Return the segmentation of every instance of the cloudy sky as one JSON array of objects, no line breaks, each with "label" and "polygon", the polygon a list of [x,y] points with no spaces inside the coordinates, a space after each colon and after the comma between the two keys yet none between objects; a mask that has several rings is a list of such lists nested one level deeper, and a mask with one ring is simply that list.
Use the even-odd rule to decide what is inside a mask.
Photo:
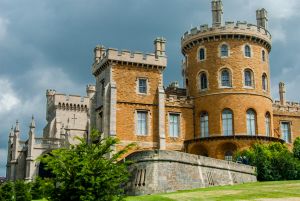
[{"label": "cloudy sky", "polygon": [[[180,51],[180,37],[184,32],[192,27],[202,24],[211,23],[210,0],[25,0],[0,0],[0,176],[4,176],[5,172],[8,132],[15,120],[19,119],[21,123],[22,138],[26,138],[31,115],[35,115],[37,126],[37,131],[40,135],[46,123],[45,118],[45,89],[55,89],[60,92],[85,95],[85,84],[95,83],[91,72],[91,65],[93,58],[93,48],[98,44],[102,44],[107,47],[137,51],[153,52],[153,39],[158,36],[164,36],[167,40],[168,67],[165,72],[165,86],[174,80],[181,81],[180,70],[180,65],[182,57]],[[271,55],[272,97],[277,98],[277,86],[279,81],[286,81],[289,100],[300,101],[299,85],[300,81],[300,54],[300,43],[298,39],[300,34],[299,17],[300,0],[224,0],[224,19],[230,21],[245,20],[255,24],[255,9],[265,7],[269,12],[269,29],[273,36],[273,47]]]}]

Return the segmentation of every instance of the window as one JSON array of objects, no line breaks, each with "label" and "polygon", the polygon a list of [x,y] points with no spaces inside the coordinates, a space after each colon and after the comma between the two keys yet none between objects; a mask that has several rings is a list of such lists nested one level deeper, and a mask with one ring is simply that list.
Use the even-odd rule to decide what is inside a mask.
[{"label": "window", "polygon": [[204,48],[200,48],[199,53],[199,59],[200,61],[205,60],[205,49]]},{"label": "window", "polygon": [[249,70],[245,70],[244,73],[244,78],[245,86],[249,87],[253,87],[252,72],[252,71],[248,69]]},{"label": "window", "polygon": [[172,137],[179,137],[180,133],[180,114],[169,114],[169,136]]},{"label": "window", "polygon": [[265,56],[265,52],[266,51],[262,50],[262,61],[265,62],[265,58],[266,54]]},{"label": "window", "polygon": [[251,57],[251,49],[249,45],[245,45],[245,49],[244,52],[245,50],[244,54],[245,52],[245,57]]},{"label": "window", "polygon": [[200,116],[200,123],[201,137],[207,137],[209,136],[208,121],[208,113],[206,112],[202,112]]},{"label": "window", "polygon": [[222,70],[221,75],[221,86],[227,87],[231,87],[231,81],[230,74],[229,70],[225,69],[227,70]]},{"label": "window", "polygon": [[265,117],[265,122],[266,136],[271,136],[271,127],[270,129],[271,123],[270,115],[268,112]]},{"label": "window", "polygon": [[137,114],[137,134],[140,135],[147,135],[147,118],[148,112],[146,111],[138,111]]},{"label": "window", "polygon": [[233,152],[231,151],[227,151],[225,154],[225,158],[223,158],[227,161],[233,161]]},{"label": "window", "polygon": [[281,127],[282,139],[286,141],[287,143],[291,143],[291,135],[290,122],[281,122]]},{"label": "window", "polygon": [[221,46],[221,57],[228,57],[229,56],[228,45],[224,44]]},{"label": "window", "polygon": [[139,78],[138,81],[138,85],[139,89],[138,87],[139,93],[141,93],[146,94],[147,92],[147,79],[141,78]]},{"label": "window", "polygon": [[101,80],[101,96],[103,97],[105,90],[105,80],[103,80],[105,79]]},{"label": "window", "polygon": [[256,134],[256,114],[254,110],[250,109],[247,112],[247,134],[253,136]]},{"label": "window", "polygon": [[231,110],[227,109],[225,109],[222,113],[222,119],[223,131],[223,135],[225,136],[229,136],[233,135],[233,114]]},{"label": "window", "polygon": [[262,87],[264,91],[265,89],[265,92],[268,88],[268,83],[266,74],[263,74],[262,79]]},{"label": "window", "polygon": [[204,72],[200,74],[200,86],[201,90],[207,89],[208,88],[207,77],[206,72],[205,74]]}]

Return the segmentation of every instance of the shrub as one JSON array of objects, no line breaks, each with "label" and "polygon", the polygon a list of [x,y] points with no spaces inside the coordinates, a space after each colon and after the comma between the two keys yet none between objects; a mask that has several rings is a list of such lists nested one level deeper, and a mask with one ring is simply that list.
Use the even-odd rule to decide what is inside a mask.
[{"label": "shrub", "polygon": [[0,200],[3,201],[15,201],[15,197],[14,186],[12,182],[7,181],[6,183],[5,181],[5,183],[1,185],[0,190]]},{"label": "shrub", "polygon": [[18,180],[14,182],[14,187],[15,191],[16,201],[31,201],[32,199],[30,191],[31,184],[30,183],[26,183],[22,180]]},{"label": "shrub", "polygon": [[294,157],[300,160],[300,137],[297,137],[294,142],[293,144],[294,146],[293,147],[293,151]]}]

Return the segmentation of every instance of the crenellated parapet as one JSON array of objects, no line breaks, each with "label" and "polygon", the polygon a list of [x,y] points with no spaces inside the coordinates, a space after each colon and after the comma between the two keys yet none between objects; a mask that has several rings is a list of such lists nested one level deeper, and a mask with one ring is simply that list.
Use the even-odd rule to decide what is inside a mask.
[{"label": "crenellated parapet", "polygon": [[177,107],[192,108],[194,107],[194,103],[193,99],[191,99],[187,97],[184,96],[170,95],[167,94],[166,96],[165,103],[166,107]]},{"label": "crenellated parapet", "polygon": [[150,53],[134,52],[127,50],[121,50],[110,48],[106,49],[102,46],[97,46],[95,49],[95,61],[92,67],[92,73],[96,76],[102,72],[107,66],[116,64],[139,67],[142,68],[152,68],[165,69],[167,62],[167,58],[165,54],[165,46],[166,40],[163,38],[157,38],[154,42],[154,53]]},{"label": "crenellated parapet", "polygon": [[262,44],[270,53],[271,47],[271,35],[268,30],[262,27],[253,24],[249,24],[246,22],[242,22],[238,21],[237,23],[233,22],[225,22],[225,26],[216,26],[210,27],[206,24],[199,27],[195,27],[188,31],[184,33],[181,39],[182,51],[184,53],[196,45],[204,42],[213,41],[217,41],[223,39],[233,39],[248,40]]},{"label": "crenellated parapet", "polygon": [[291,102],[287,101],[284,105],[280,103],[282,102],[281,101],[275,100],[273,103],[273,111],[276,112],[282,112],[295,113],[299,113],[300,116],[300,103],[298,102]]}]

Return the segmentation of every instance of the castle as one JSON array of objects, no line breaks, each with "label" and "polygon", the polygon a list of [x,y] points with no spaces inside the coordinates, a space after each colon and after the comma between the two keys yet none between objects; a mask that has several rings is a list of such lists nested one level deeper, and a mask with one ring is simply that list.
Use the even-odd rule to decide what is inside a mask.
[{"label": "castle", "polygon": [[[7,178],[12,180],[19,179],[31,180],[37,175],[42,174],[43,168],[35,159],[41,155],[49,153],[51,150],[74,143],[74,136],[88,137],[91,128],[97,128],[107,136],[118,137],[122,142],[116,149],[136,141],[139,150],[171,150],[231,161],[233,156],[234,152],[248,148],[254,143],[258,141],[265,143],[272,142],[282,142],[291,147],[294,139],[300,135],[300,104],[286,101],[284,83],[279,84],[280,101],[273,101],[270,92],[270,75],[269,56],[271,49],[271,35],[268,31],[268,22],[267,11],[263,9],[256,11],[257,25],[244,22],[223,22],[223,5],[221,0],[212,0],[212,26],[202,25],[185,32],[181,39],[181,49],[184,59],[182,66],[182,74],[184,81],[184,88],[180,88],[176,82],[165,88],[163,84],[163,72],[167,65],[167,58],[165,48],[167,41],[163,38],[156,38],[154,42],[154,53],[146,54],[97,46],[94,50],[94,62],[92,66],[92,73],[95,77],[96,81],[95,85],[87,85],[87,97],[60,94],[53,90],[47,90],[47,124],[43,132],[43,138],[37,138],[35,132],[35,122],[32,118],[27,141],[21,141],[18,121],[9,134],[7,165]],[[211,182],[211,174],[207,181]],[[146,171],[140,175],[146,175]]]}]

